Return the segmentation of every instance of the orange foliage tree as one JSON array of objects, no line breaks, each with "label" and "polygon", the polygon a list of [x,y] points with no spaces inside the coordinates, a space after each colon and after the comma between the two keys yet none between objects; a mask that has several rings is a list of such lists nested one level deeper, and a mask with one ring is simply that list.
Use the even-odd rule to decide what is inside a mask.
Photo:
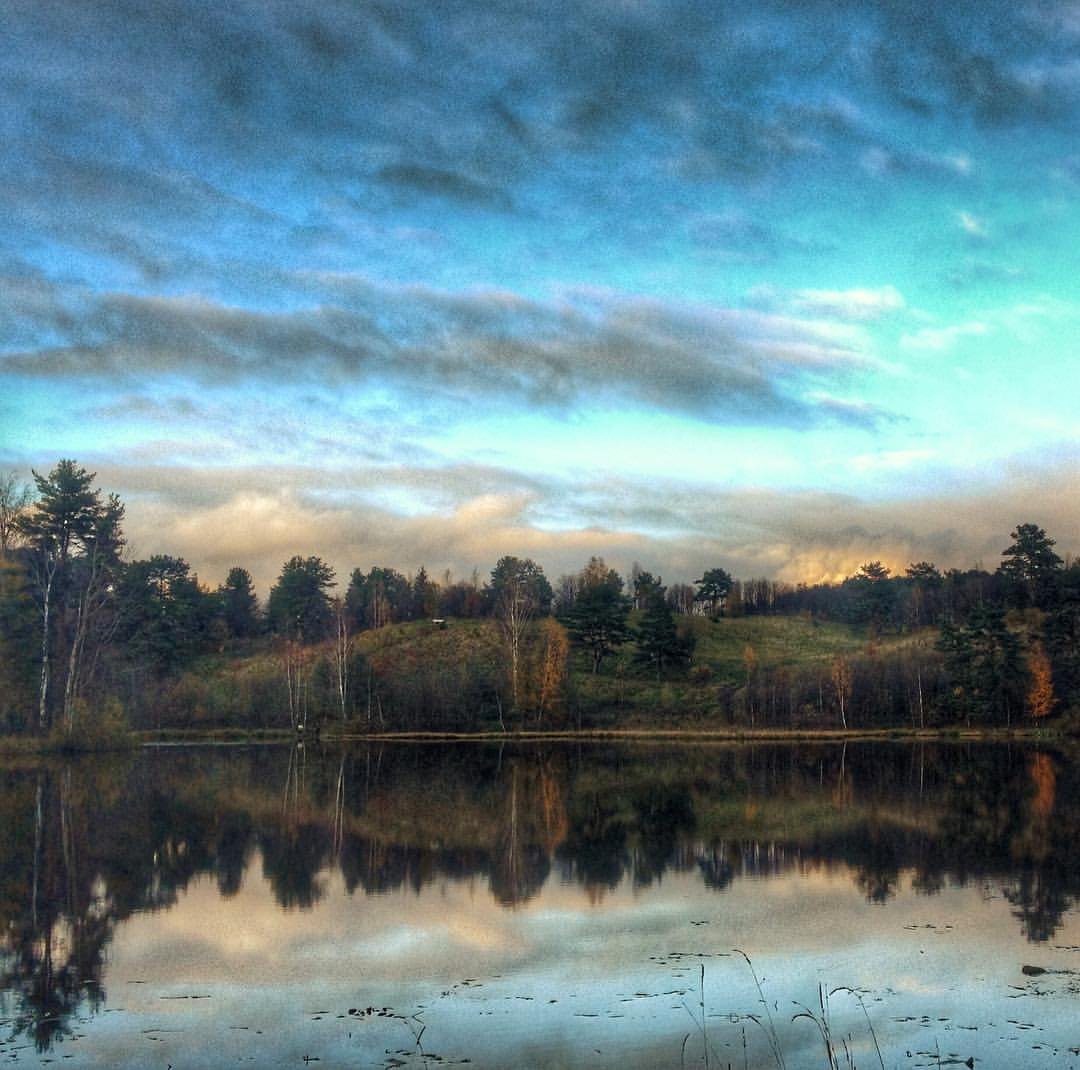
[{"label": "orange foliage tree", "polygon": [[1042,642],[1036,641],[1029,649],[1027,655],[1027,664],[1031,681],[1027,696],[1028,709],[1032,719],[1040,719],[1052,712],[1056,699],[1054,691],[1051,665]]}]

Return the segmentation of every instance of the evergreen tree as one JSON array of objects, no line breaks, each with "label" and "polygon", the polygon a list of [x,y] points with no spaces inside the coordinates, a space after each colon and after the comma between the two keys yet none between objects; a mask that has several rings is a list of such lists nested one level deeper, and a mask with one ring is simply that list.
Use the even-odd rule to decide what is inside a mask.
[{"label": "evergreen tree", "polygon": [[117,635],[132,663],[146,666],[158,675],[175,670],[203,650],[210,636],[210,627],[215,611],[215,600],[199,584],[186,560],[168,555],[156,555],[149,559],[132,562],[124,569],[117,587],[119,621]]},{"label": "evergreen tree", "polygon": [[257,599],[255,595],[252,577],[246,569],[234,566],[229,572],[224,584],[218,588],[217,595],[221,609],[222,616],[228,636],[235,639],[246,639],[257,635],[260,629]]},{"label": "evergreen tree", "polygon": [[688,663],[695,643],[692,636],[683,637],[679,635],[673,613],[665,598],[664,587],[657,585],[650,593],[644,607],[643,614],[635,632],[638,649],[635,656],[635,660],[654,669],[658,680],[667,666]]},{"label": "evergreen tree", "polygon": [[332,613],[328,592],[335,582],[334,570],[317,556],[305,558],[294,556],[285,563],[278,581],[270,592],[268,606],[269,620],[274,631],[291,639],[297,639],[304,643],[311,643],[327,637],[331,631]]},{"label": "evergreen tree", "polygon": [[705,571],[702,578],[693,582],[699,589],[696,600],[706,603],[709,607],[709,616],[715,618],[722,615],[724,604],[734,581],[728,572],[722,568],[718,567]]},{"label": "evergreen tree", "polygon": [[879,561],[875,560],[863,564],[855,575],[844,581],[844,586],[849,588],[853,596],[852,615],[855,624],[867,628],[874,637],[892,622],[897,602],[897,590],[890,578],[890,570]]},{"label": "evergreen tree", "polygon": [[614,570],[607,570],[601,558],[593,558],[580,576],[580,587],[573,601],[561,614],[561,619],[573,642],[589,651],[593,672],[597,673],[603,660],[631,637],[628,619],[631,603],[622,593],[623,581]]},{"label": "evergreen tree", "polygon": [[1044,530],[1033,523],[1026,523],[1018,526],[1012,534],[1013,543],[1003,551],[998,572],[1010,582],[1009,596],[1015,604],[1045,607],[1053,601],[1055,582],[1064,563],[1053,549],[1056,540],[1049,538]]},{"label": "evergreen tree", "polygon": [[411,619],[418,620],[429,619],[437,615],[439,589],[437,584],[430,580],[425,568],[422,565],[413,580],[411,596],[410,615]]},{"label": "evergreen tree", "polygon": [[634,608],[640,610],[645,608],[651,597],[656,590],[665,591],[666,589],[662,583],[662,578],[653,576],[650,572],[641,570],[635,563],[635,569],[632,580]]},{"label": "evergreen tree", "polygon": [[1003,612],[998,608],[985,607],[972,613],[967,622],[961,626],[947,623],[942,626],[938,648],[945,656],[945,666],[952,682],[951,703],[954,713],[968,724],[973,720],[1008,723],[1024,708],[1026,676],[1019,641],[1006,625]]}]

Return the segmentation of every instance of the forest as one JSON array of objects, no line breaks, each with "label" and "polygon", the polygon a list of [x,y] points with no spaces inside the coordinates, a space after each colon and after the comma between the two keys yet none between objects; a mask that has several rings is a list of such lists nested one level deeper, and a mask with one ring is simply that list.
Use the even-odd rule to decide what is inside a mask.
[{"label": "forest", "polygon": [[578,572],[549,579],[533,559],[504,555],[486,577],[432,577],[423,566],[408,576],[388,566],[355,567],[344,583],[320,556],[292,556],[264,598],[239,562],[216,589],[203,584],[184,559],[163,554],[132,561],[125,551],[124,503],[95,487],[95,475],[70,459],[22,484],[13,473],[0,480],[0,735],[49,739],[73,747],[109,745],[132,731],[239,730],[342,733],[618,729],[865,731],[874,728],[929,730],[1050,726],[1068,732],[1080,702],[1080,565],[1061,558],[1051,537],[1035,523],[1018,523],[994,571],[945,569],[921,560],[896,573],[872,560],[838,584],[789,585],[762,578],[737,579],[717,564],[692,583],[669,583],[636,564],[625,577],[594,556]]}]

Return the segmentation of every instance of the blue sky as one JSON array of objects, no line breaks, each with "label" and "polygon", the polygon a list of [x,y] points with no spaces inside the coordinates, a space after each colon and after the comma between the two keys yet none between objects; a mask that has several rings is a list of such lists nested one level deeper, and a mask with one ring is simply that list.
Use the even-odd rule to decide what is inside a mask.
[{"label": "blue sky", "polygon": [[132,554],[181,553],[210,584],[241,563],[266,587],[289,555],[320,553],[344,575],[354,566],[486,572],[503,552],[534,556],[554,577],[598,553],[625,570],[634,559],[670,580],[693,580],[706,566],[791,580],[840,578],[868,559],[993,567],[1017,522],[1041,523],[1068,553],[1079,547],[1075,342],[1080,321],[1080,3],[687,3],[611,0],[581,3],[415,2],[6,2],[0,68],[0,466],[26,476],[71,455],[125,499]]}]

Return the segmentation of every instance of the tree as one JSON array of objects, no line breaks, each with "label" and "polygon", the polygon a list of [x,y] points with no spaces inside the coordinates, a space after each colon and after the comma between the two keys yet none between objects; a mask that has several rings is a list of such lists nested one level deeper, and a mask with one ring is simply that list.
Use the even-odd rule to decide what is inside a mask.
[{"label": "tree", "polygon": [[1002,561],[997,571],[1010,582],[1013,599],[1021,604],[1031,604],[1042,607],[1051,600],[1056,577],[1064,562],[1053,549],[1056,540],[1049,538],[1044,530],[1033,523],[1019,524],[1011,536],[1013,543],[1002,552]]},{"label": "tree", "polygon": [[29,507],[33,500],[33,491],[29,484],[19,482],[15,473],[10,472],[0,475],[0,556],[6,556],[20,538],[21,534],[19,520]]},{"label": "tree", "polygon": [[922,561],[910,564],[904,572],[911,590],[910,603],[910,614],[911,624],[915,627],[936,622],[939,610],[940,594],[944,581],[940,571],[933,562]]},{"label": "tree", "polygon": [[717,567],[706,571],[701,579],[694,581],[699,590],[696,597],[698,601],[708,604],[710,617],[715,618],[722,615],[725,600],[731,589],[733,581],[731,576],[722,568]]},{"label": "tree", "polygon": [[636,660],[655,669],[656,679],[660,679],[664,669],[671,664],[688,663],[694,644],[693,636],[679,636],[673,613],[665,598],[664,587],[656,585],[649,593],[641,619],[635,632],[638,647]]},{"label": "tree", "polygon": [[878,635],[892,619],[896,608],[897,592],[890,578],[890,569],[876,560],[863,564],[854,575],[846,580],[844,585],[854,592],[853,617],[858,624],[868,627],[872,635]]},{"label": "tree", "polygon": [[519,675],[521,644],[525,631],[534,617],[549,612],[553,591],[541,568],[531,559],[521,559],[511,556],[503,556],[497,563],[492,572],[489,588],[491,604],[508,652],[513,709],[517,710],[519,705]]},{"label": "tree", "polygon": [[1029,649],[1027,655],[1027,665],[1030,681],[1027,697],[1028,710],[1033,719],[1042,719],[1051,713],[1056,703],[1051,665],[1043,644],[1037,641]]},{"label": "tree", "polygon": [[831,668],[831,679],[837,696],[842,728],[847,729],[847,704],[853,681],[853,672],[851,664],[848,659],[839,654],[833,661]]},{"label": "tree", "polygon": [[360,568],[353,571],[345,600],[352,626],[358,629],[380,628],[396,621],[406,619],[410,614],[413,598],[413,587],[402,574],[390,567],[373,567],[366,576]]},{"label": "tree", "polygon": [[663,586],[661,577],[654,577],[650,572],[641,570],[635,563],[632,580],[634,608],[639,610],[644,609],[652,596],[658,590],[663,592],[667,589]]},{"label": "tree", "polygon": [[124,508],[115,494],[103,499],[100,491],[91,488],[95,475],[65,458],[46,477],[33,472],[39,498],[33,507],[17,517],[16,526],[28,545],[32,582],[41,620],[40,668],[38,704],[38,728],[45,732],[50,722],[50,683],[54,671],[53,654],[58,642],[67,655],[63,710],[66,727],[72,728],[76,700],[83,684],[84,657],[95,626],[101,621],[110,600],[111,576],[119,564],[123,541],[121,530]]},{"label": "tree", "polygon": [[972,718],[1010,722],[1013,712],[1022,709],[1024,702],[1024,670],[1018,638],[1006,627],[1003,610],[983,606],[973,612],[964,625],[943,624],[937,647],[944,654],[946,670],[952,682],[952,705],[955,713],[970,724]]},{"label": "tree", "polygon": [[622,594],[623,581],[614,570],[607,569],[602,558],[593,557],[580,575],[579,589],[572,604],[562,611],[562,620],[572,640],[589,651],[593,674],[597,673],[602,661],[630,638],[628,619],[631,601]]},{"label": "tree", "polygon": [[478,572],[474,570],[473,574],[469,580],[452,581],[448,573],[443,584],[439,589],[438,611],[440,616],[471,619],[483,616],[484,600],[480,585]]},{"label": "tree", "polygon": [[30,721],[36,695],[36,659],[38,636],[36,609],[25,571],[18,561],[0,556],[0,730],[24,730]]},{"label": "tree", "polygon": [[342,721],[347,720],[350,700],[352,637],[350,633],[349,617],[342,597],[333,598],[332,604],[334,623],[334,659],[335,679]]},{"label": "tree", "polygon": [[439,589],[437,584],[430,580],[425,569],[422,565],[413,580],[410,613],[410,617],[415,620],[429,619],[436,616],[439,597]]},{"label": "tree", "polygon": [[696,593],[692,585],[684,583],[676,583],[669,587],[666,594],[667,601],[675,613],[688,616],[692,614]]},{"label": "tree", "polygon": [[1068,706],[1080,703],[1080,564],[1073,563],[1069,568],[1062,570],[1058,580],[1058,593],[1054,604],[1047,613],[1043,627],[1043,633],[1047,652],[1052,664],[1055,686],[1062,703]]},{"label": "tree", "polygon": [[546,714],[558,712],[563,703],[568,673],[567,668],[569,641],[565,628],[554,618],[546,617],[541,621],[539,638],[540,656],[538,676],[537,718],[538,724]]},{"label": "tree", "polygon": [[119,636],[133,661],[146,666],[159,675],[178,668],[202,650],[209,636],[216,606],[214,598],[202,588],[186,560],[169,555],[155,555],[149,559],[132,562],[124,569],[117,586]]},{"label": "tree", "polygon": [[257,635],[260,629],[258,613],[258,604],[251,575],[245,568],[235,567],[229,570],[225,583],[218,588],[217,595],[226,629],[229,636],[236,639],[246,639]]},{"label": "tree", "polygon": [[271,625],[277,633],[306,644],[318,641],[329,634],[332,618],[330,600],[327,592],[335,583],[335,571],[317,556],[305,558],[294,556],[285,563],[276,585],[270,591],[268,608]]}]

